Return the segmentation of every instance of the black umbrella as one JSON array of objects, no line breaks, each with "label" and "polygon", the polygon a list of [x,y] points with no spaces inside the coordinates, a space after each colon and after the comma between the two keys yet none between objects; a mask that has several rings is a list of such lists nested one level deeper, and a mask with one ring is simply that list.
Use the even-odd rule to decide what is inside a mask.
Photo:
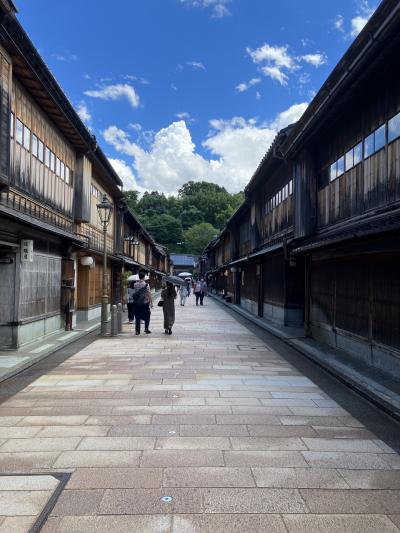
[{"label": "black umbrella", "polygon": [[164,277],[164,280],[173,284],[174,285],[181,285],[186,286],[187,282],[181,278],[180,278],[177,276],[171,275],[167,275],[169,276]]}]

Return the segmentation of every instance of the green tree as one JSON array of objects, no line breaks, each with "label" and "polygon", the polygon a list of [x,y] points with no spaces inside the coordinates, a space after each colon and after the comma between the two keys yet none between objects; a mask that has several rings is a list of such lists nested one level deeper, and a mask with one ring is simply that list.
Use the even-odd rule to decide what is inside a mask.
[{"label": "green tree", "polygon": [[138,191],[134,190],[129,190],[131,191],[125,191],[124,194],[127,204],[129,208],[130,209],[135,212],[137,211],[137,206],[139,198],[139,194]]},{"label": "green tree", "polygon": [[191,204],[188,208],[183,211],[182,210],[181,218],[182,226],[184,230],[188,229],[190,227],[195,224],[201,223],[203,220],[203,216],[200,210],[196,207],[192,205]]},{"label": "green tree", "polygon": [[146,228],[158,243],[169,246],[174,245],[182,240],[182,228],[180,220],[168,214],[164,213],[159,216],[155,215],[143,218],[144,224]]},{"label": "green tree", "polygon": [[202,223],[194,225],[184,232],[184,241],[187,249],[189,253],[194,254],[200,254],[208,243],[211,241],[214,236],[218,234],[218,230],[210,224],[203,221]]}]

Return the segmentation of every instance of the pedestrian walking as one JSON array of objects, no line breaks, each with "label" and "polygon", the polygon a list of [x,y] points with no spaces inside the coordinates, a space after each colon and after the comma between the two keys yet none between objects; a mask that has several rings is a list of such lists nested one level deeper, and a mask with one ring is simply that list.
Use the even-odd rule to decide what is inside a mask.
[{"label": "pedestrian walking", "polygon": [[164,324],[165,334],[172,335],[172,327],[175,321],[175,301],[177,294],[173,284],[167,281],[166,286],[162,291],[161,296],[163,303]]},{"label": "pedestrian walking", "polygon": [[207,284],[205,280],[203,279],[201,279],[200,296],[200,304],[202,307],[203,303],[204,297],[206,295],[207,291]]},{"label": "pedestrian walking", "polygon": [[141,320],[143,320],[145,325],[145,333],[149,334],[152,332],[149,330],[150,316],[151,314],[150,307],[153,307],[153,304],[151,292],[149,285],[145,280],[145,272],[141,271],[139,274],[139,280],[134,285],[134,291],[132,297],[135,307],[135,325],[136,335],[140,335],[141,327]]},{"label": "pedestrian walking", "polygon": [[133,299],[134,289],[134,282],[130,282],[128,287],[127,290],[127,300],[128,318],[129,324],[133,324],[134,323],[135,315],[135,303]]},{"label": "pedestrian walking", "polygon": [[183,285],[182,285],[179,290],[180,300],[180,305],[183,306],[185,305],[185,302],[188,295],[187,291],[187,287],[186,287]]},{"label": "pedestrian walking", "polygon": [[196,299],[196,306],[200,305],[199,304],[201,292],[201,283],[198,279],[197,281],[196,279],[194,287],[194,292]]},{"label": "pedestrian walking", "polygon": [[191,280],[189,280],[188,279],[186,288],[187,292],[187,297],[191,296],[190,295],[191,289]]}]

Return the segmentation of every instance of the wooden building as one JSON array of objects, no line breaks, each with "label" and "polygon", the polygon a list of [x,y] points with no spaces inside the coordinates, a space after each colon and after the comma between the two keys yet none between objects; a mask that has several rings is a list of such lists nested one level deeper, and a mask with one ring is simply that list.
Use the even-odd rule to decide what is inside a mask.
[{"label": "wooden building", "polygon": [[[121,297],[121,276],[124,266],[125,225],[127,218],[121,181],[94,138],[84,125],[17,20],[15,7],[10,0],[0,0],[0,247],[0,349],[16,348],[26,343],[46,336],[64,327],[67,318],[70,326],[77,320],[86,320],[99,316],[102,286],[102,264],[103,236],[96,205],[105,193],[113,205],[112,217],[107,230],[108,278],[112,301],[119,301]],[[166,267],[165,255],[147,234],[142,234],[138,263],[150,269],[155,261],[161,269]],[[132,215],[129,224],[136,224]]]},{"label": "wooden building", "polygon": [[[394,0],[384,0],[368,23],[335,68],[298,122],[280,132],[247,186],[245,202],[228,222],[221,235],[205,249],[206,260],[201,261],[215,292],[233,295],[233,300],[254,314],[287,326],[304,324],[306,333],[316,339],[347,352],[355,359],[400,377],[400,143],[400,75],[398,67],[400,48],[400,4]],[[226,234],[230,235],[231,257],[223,263]],[[229,286],[230,273],[234,274],[234,288]]]}]

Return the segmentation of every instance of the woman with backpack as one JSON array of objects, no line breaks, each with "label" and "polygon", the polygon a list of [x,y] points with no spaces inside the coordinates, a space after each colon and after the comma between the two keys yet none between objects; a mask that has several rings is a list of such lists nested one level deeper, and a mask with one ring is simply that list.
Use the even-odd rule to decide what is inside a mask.
[{"label": "woman with backpack", "polygon": [[135,308],[135,323],[136,335],[140,335],[141,324],[141,320],[143,320],[145,324],[145,333],[149,334],[152,332],[149,330],[150,316],[151,312],[149,307],[153,307],[152,297],[150,288],[148,284],[145,280],[145,272],[141,271],[139,273],[139,280],[134,285],[134,291],[132,297]]},{"label": "woman with backpack", "polygon": [[163,302],[164,325],[165,333],[171,335],[172,333],[172,327],[174,323],[175,319],[175,305],[174,300],[176,299],[177,295],[176,291],[173,284],[167,280],[166,284],[166,288],[164,288],[161,294],[161,298]]}]

